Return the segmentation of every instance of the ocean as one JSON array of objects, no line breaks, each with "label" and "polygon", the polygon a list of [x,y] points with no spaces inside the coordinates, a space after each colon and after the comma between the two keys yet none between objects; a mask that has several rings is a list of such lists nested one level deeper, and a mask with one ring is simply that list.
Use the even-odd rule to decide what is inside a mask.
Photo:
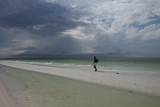
[{"label": "ocean", "polygon": [[[98,63],[98,70],[101,71],[113,71],[111,72],[118,71],[126,71],[133,72],[131,71],[138,72],[142,72],[140,71],[149,72],[160,72],[160,58],[98,58],[99,62]],[[21,63],[25,62],[26,63],[37,64],[43,66],[49,66],[60,67],[69,68],[89,70],[93,70],[93,58],[49,58],[45,59],[37,58],[28,58],[24,59],[8,59],[8,60],[21,62]]]}]

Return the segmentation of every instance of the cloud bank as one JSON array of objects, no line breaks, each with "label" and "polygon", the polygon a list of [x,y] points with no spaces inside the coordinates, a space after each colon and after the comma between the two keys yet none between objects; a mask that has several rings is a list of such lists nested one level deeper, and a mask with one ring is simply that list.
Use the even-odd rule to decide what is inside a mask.
[{"label": "cloud bank", "polygon": [[86,1],[84,0],[0,0],[0,57],[63,57],[67,56],[96,54],[106,56],[115,56],[119,57],[124,56],[139,57],[137,56],[152,57],[160,57],[160,52],[159,48],[160,44],[160,1],[156,0],[91,0]]}]

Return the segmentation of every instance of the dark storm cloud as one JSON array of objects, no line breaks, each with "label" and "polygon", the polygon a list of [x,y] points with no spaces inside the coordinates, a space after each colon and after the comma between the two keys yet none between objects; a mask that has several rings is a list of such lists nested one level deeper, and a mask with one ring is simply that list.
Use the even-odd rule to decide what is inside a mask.
[{"label": "dark storm cloud", "polygon": [[[9,13],[4,15],[5,14],[0,15],[0,25],[1,27],[10,28],[14,27],[22,29],[27,29],[35,33],[43,34],[48,35],[46,34],[52,35],[60,32],[66,29],[68,29],[74,27],[75,27],[75,23],[71,21],[67,15],[69,12],[67,9],[61,6],[56,4],[52,4],[40,1],[41,0],[10,0],[4,1],[6,0],[1,0],[0,3],[3,6],[0,8],[6,8],[5,10],[3,9],[0,11],[3,13]],[[37,26],[35,25],[40,26],[38,25],[43,25],[43,28],[39,30],[33,29],[34,26]],[[4,10],[5,12],[2,11]]]},{"label": "dark storm cloud", "polygon": [[[0,42],[1,40],[0,45],[1,48],[10,49],[9,53],[10,52],[14,51],[13,53],[13,57],[14,55],[15,57],[15,52],[17,53],[16,56],[20,56],[27,55],[32,56],[35,54],[47,54],[45,55],[52,54],[57,54],[68,53],[74,50],[78,50],[78,46],[76,41],[70,37],[58,37],[60,33],[68,29],[71,29],[81,24],[80,22],[76,23],[72,21],[72,17],[75,17],[75,16],[71,16],[71,11],[67,8],[54,3],[48,3],[41,0],[0,0]],[[76,12],[76,16],[77,17],[79,16]],[[20,51],[23,53],[19,54],[21,52]]]},{"label": "dark storm cloud", "polygon": [[72,39],[74,38],[68,37],[52,37],[39,41],[37,41],[37,46],[39,47],[33,48],[34,47],[19,48],[15,50],[25,50],[25,52],[17,55],[12,56],[15,57],[34,57],[38,58],[40,57],[44,58],[51,57],[65,57],[70,55],[81,54],[79,53],[78,53],[81,48],[80,43],[78,43],[79,41]]}]

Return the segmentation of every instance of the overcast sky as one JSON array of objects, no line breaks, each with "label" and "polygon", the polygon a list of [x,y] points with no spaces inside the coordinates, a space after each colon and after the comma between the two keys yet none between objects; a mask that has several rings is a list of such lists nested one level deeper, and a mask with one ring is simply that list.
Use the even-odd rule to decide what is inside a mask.
[{"label": "overcast sky", "polygon": [[97,55],[125,57],[143,57],[160,57],[160,0],[0,0],[0,58],[9,57],[44,57],[85,55]]}]

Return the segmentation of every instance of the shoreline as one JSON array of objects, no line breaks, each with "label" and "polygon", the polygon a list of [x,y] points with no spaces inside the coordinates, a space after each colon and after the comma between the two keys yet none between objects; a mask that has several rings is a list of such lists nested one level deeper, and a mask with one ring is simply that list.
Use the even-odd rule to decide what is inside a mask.
[{"label": "shoreline", "polygon": [[150,74],[150,73],[141,75],[143,74],[131,73],[127,72],[128,73],[122,72],[118,74],[114,72],[107,71],[107,72],[100,71],[98,72],[94,72],[91,70],[92,71],[73,69],[67,68],[63,68],[46,66],[42,66],[38,65],[30,64],[23,62],[24,63],[20,63],[13,61],[1,61],[0,64],[16,68],[24,69],[28,70],[33,71],[50,74],[52,75],[64,77],[74,79],[88,82],[93,83],[100,84],[117,88],[124,89],[128,90],[132,92],[133,91],[149,94],[153,95],[157,95],[160,96],[160,78],[160,73],[154,72],[154,74]]}]

